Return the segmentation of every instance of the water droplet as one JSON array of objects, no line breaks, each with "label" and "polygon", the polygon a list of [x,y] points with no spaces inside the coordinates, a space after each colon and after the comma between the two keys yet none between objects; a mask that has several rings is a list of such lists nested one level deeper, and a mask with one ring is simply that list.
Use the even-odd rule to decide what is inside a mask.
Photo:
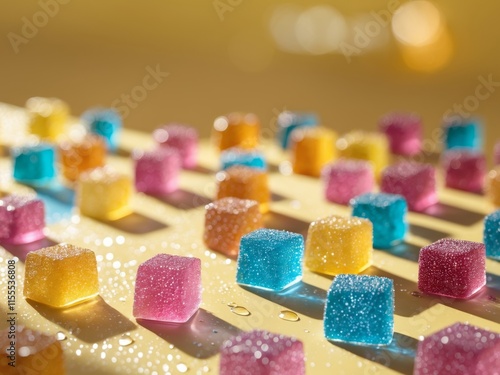
[{"label": "water droplet", "polygon": [[288,310],[284,310],[280,312],[279,317],[280,318],[287,321],[295,322],[300,320],[300,317],[295,312]]},{"label": "water droplet", "polygon": [[183,373],[187,372],[188,368],[186,364],[182,363],[178,363],[176,367],[179,372]]},{"label": "water droplet", "polygon": [[419,297],[419,299],[422,295],[421,293],[417,291],[414,291],[410,293],[412,296]]},{"label": "water droplet", "polygon": [[130,345],[135,341],[127,334],[123,334],[119,339],[119,345],[122,346],[126,346]]},{"label": "water droplet", "polygon": [[247,316],[251,315],[250,311],[244,307],[242,306],[237,305],[232,307],[231,306],[231,310],[234,314],[242,316]]},{"label": "water droplet", "polygon": [[229,302],[228,304],[227,302],[227,306],[232,307],[237,307],[238,305],[237,304],[233,302]]},{"label": "water droplet", "polygon": [[67,339],[67,336],[62,332],[60,331],[56,333],[56,339],[59,341],[63,341]]}]

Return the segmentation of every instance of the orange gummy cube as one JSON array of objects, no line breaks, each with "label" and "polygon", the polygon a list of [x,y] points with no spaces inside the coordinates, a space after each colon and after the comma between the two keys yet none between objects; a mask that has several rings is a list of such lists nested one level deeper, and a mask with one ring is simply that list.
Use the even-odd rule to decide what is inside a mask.
[{"label": "orange gummy cube", "polygon": [[24,296],[32,300],[54,307],[66,307],[96,296],[98,292],[98,277],[96,257],[93,251],[68,244],[61,244],[31,252],[26,256],[25,271]]},{"label": "orange gummy cube", "polygon": [[243,235],[263,227],[263,221],[258,202],[251,200],[228,197],[223,198],[211,203],[206,206],[205,222],[204,241],[207,246],[211,249],[225,254],[230,257],[236,257],[239,251],[240,240]]},{"label": "orange gummy cube", "polygon": [[81,139],[62,142],[59,146],[59,154],[62,171],[64,177],[71,181],[76,181],[82,172],[91,169],[105,165],[106,145],[104,138],[92,134],[88,134]]},{"label": "orange gummy cube", "polygon": [[233,147],[238,147],[246,149],[253,149],[258,145],[260,129],[260,123],[256,115],[251,113],[239,113],[235,112],[225,116],[221,116],[215,119],[213,127],[214,129],[214,138],[218,146],[221,151]]},{"label": "orange gummy cube", "polygon": [[217,199],[221,199],[227,197],[233,197],[243,199],[255,200],[259,203],[260,211],[263,213],[269,212],[270,192],[268,184],[268,177],[267,172],[244,166],[234,166],[220,172],[216,176],[218,183]]}]

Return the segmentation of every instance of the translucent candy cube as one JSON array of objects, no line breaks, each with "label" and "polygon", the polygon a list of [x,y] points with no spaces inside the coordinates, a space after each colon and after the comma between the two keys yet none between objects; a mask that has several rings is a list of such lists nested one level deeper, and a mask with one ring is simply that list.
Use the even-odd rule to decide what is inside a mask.
[{"label": "translucent candy cube", "polygon": [[346,205],[353,197],[373,191],[375,183],[373,169],[370,163],[366,161],[353,159],[339,159],[339,160],[325,166],[322,172],[322,178],[325,188],[325,198],[329,201],[340,204]]},{"label": "translucent candy cube", "polygon": [[279,143],[283,149],[288,149],[290,145],[290,137],[293,131],[296,129],[304,127],[311,127],[315,126],[320,123],[317,115],[313,113],[305,113],[285,111],[280,113],[277,120],[277,124],[279,129],[278,133]]},{"label": "translucent candy cube", "polygon": [[302,279],[302,259],[304,251],[304,243],[303,236],[299,234],[281,230],[267,229],[259,229],[243,236],[241,240],[240,249],[237,266],[236,280],[238,284],[246,285],[258,288],[276,291],[282,290],[294,284]]},{"label": "translucent candy cube", "polygon": [[343,274],[335,277],[328,291],[324,313],[324,335],[328,340],[341,341],[357,344],[374,345],[388,345],[392,342],[394,327],[394,288],[392,280],[384,277],[360,275],[347,275]]},{"label": "translucent candy cube", "polygon": [[477,375],[484,374],[498,374],[498,369],[500,369],[500,334],[483,329],[464,323],[456,323],[426,337],[418,343],[417,353],[415,360],[414,375],[418,375],[437,374],[442,375],[473,374]]},{"label": "translucent candy cube", "polygon": [[270,192],[268,182],[268,177],[267,172],[243,166],[233,166],[224,171],[217,173],[216,177],[218,184],[217,200],[227,197],[234,197],[244,199],[254,200],[258,202],[262,213],[269,212]]},{"label": "translucent candy cube", "polygon": [[108,149],[112,151],[116,150],[118,146],[119,136],[122,126],[122,120],[120,115],[114,108],[92,108],[83,113],[82,120],[89,132],[94,133],[104,138]]},{"label": "translucent candy cube", "polygon": [[162,147],[152,151],[141,151],[137,150],[133,152],[133,157],[135,164],[135,187],[138,192],[142,192],[150,194],[168,194],[178,189],[179,183],[179,177],[181,169],[181,161],[179,153],[177,149],[165,147]]},{"label": "translucent candy cube", "polygon": [[307,175],[315,177],[319,177],[324,166],[333,160],[336,156],[335,142],[337,137],[336,133],[329,129],[317,126],[318,127],[302,127],[294,130],[291,136],[292,159],[293,169],[294,173]]},{"label": "translucent candy cube", "polygon": [[352,216],[360,217],[370,220],[373,225],[373,247],[382,249],[389,248],[403,241],[407,232],[408,224],[406,220],[407,206],[405,199],[401,196],[392,194],[378,193],[368,193],[356,197],[351,201],[352,211]]},{"label": "translucent candy cube", "polygon": [[230,257],[235,257],[239,251],[241,237],[246,234],[255,230],[263,227],[263,220],[262,215],[259,209],[259,205],[257,201],[226,197],[211,203],[206,206],[205,220],[204,241],[207,246],[211,249],[225,254]]},{"label": "translucent candy cube", "polygon": [[53,180],[56,175],[55,156],[55,151],[53,146],[45,143],[38,143],[38,144],[16,148],[12,149],[13,165],[13,176],[16,181],[30,185],[38,185],[45,184]]},{"label": "translucent candy cube", "polygon": [[295,338],[259,330],[255,330],[250,332],[245,332],[226,341],[223,345],[220,352],[220,362],[219,375],[276,375],[280,374],[295,375],[305,375],[304,351],[302,342]]},{"label": "translucent candy cube", "polygon": [[84,301],[97,295],[99,290],[96,256],[93,251],[68,244],[61,244],[27,253],[25,265],[24,297],[54,307],[64,307]]},{"label": "translucent candy cube", "polygon": [[32,97],[25,103],[29,118],[29,129],[30,133],[36,135],[41,138],[55,141],[63,132],[69,116],[69,108],[67,104],[60,99],[52,98]]},{"label": "translucent candy cube", "polygon": [[[2,353],[0,360],[0,373],[3,375],[17,375],[21,374],[32,375],[65,375],[66,373],[64,366],[64,354],[60,343],[55,336],[46,334],[20,326],[12,326],[0,332],[0,349]],[[9,335],[15,334],[15,339]],[[14,367],[8,364],[15,363]],[[12,345],[13,341],[16,344]]]},{"label": "translucent candy cube", "polygon": [[105,165],[106,151],[106,145],[104,139],[98,135],[88,134],[81,139],[64,141],[59,146],[59,157],[63,176],[70,181],[76,181],[82,172],[91,169]]},{"label": "translucent candy cube", "polygon": [[500,141],[497,141],[494,146],[493,155],[494,165],[499,165],[500,163]]},{"label": "translucent candy cube", "polygon": [[422,211],[432,205],[436,204],[438,200],[436,189],[435,169],[433,165],[413,162],[400,162],[396,164],[388,167],[382,173],[381,191],[387,193],[402,195],[406,200],[410,211]]},{"label": "translucent candy cube", "polygon": [[486,216],[484,220],[484,242],[485,246],[486,256],[495,259],[500,260],[500,209]]},{"label": "translucent candy cube", "polygon": [[20,244],[33,242],[44,238],[45,216],[45,209],[42,201],[32,196],[10,195],[0,199],[0,241],[5,243]]},{"label": "translucent candy cube", "polygon": [[221,169],[224,170],[236,165],[246,166],[252,168],[263,170],[266,170],[267,168],[266,162],[263,153],[256,149],[250,150],[243,149],[238,147],[233,147],[222,152],[220,156],[221,164]]},{"label": "translucent candy cube", "polygon": [[496,207],[500,207],[500,165],[493,167],[493,169],[489,171],[486,180],[486,191],[489,199]]},{"label": "translucent candy cube", "polygon": [[346,273],[356,274],[364,270],[371,264],[373,251],[372,246],[373,231],[372,224],[369,220],[352,217],[344,217],[335,215],[319,219],[310,224],[306,240],[305,251],[305,264],[311,271],[331,275]]},{"label": "translucent candy cube", "polygon": [[424,247],[420,250],[418,264],[419,268],[418,273],[418,288],[425,293],[432,294],[461,299],[466,299],[472,296],[484,286],[486,281],[485,262],[485,245],[481,243],[454,239],[443,239]]},{"label": "translucent candy cube", "polygon": [[418,154],[421,150],[422,138],[422,130],[421,119],[418,115],[411,113],[390,113],[381,118],[379,124],[379,128],[388,138],[391,152],[396,155],[411,156]]},{"label": "translucent candy cube", "polygon": [[158,144],[170,148],[176,149],[180,157],[182,168],[191,169],[197,166],[198,146],[198,133],[195,128],[179,124],[169,124],[157,129],[153,133],[153,137]]},{"label": "translucent candy cube", "polygon": [[159,254],[143,263],[139,267],[137,273],[134,297],[133,314],[137,319],[143,319],[177,323],[187,322],[198,309],[201,301],[201,259],[188,257],[163,254]]},{"label": "translucent candy cube", "polygon": [[447,150],[443,155],[441,161],[445,174],[445,185],[450,188],[473,192],[482,192],[487,168],[485,155],[473,150],[459,149]]},{"label": "translucent candy cube", "polygon": [[472,119],[468,120],[461,120],[448,122],[443,125],[443,133],[444,149],[446,150],[456,148],[469,148],[479,150],[481,150],[483,145],[483,125],[476,119]]},{"label": "translucent candy cube", "polygon": [[216,143],[221,151],[233,147],[240,147],[246,149],[253,149],[258,145],[260,130],[260,122],[256,115],[251,113],[239,113],[235,112],[227,115],[218,117],[214,121],[214,138]]},{"label": "translucent candy cube", "polygon": [[387,166],[389,159],[389,147],[387,139],[385,135],[380,133],[357,131],[353,131],[338,139],[337,143],[336,143],[341,157],[348,158],[366,160],[372,163],[376,177],[378,177],[383,169]]},{"label": "translucent candy cube", "polygon": [[101,220],[114,220],[119,219],[131,213],[131,209],[129,203],[132,193],[132,185],[131,180],[128,176],[120,174],[107,167],[103,167],[87,171],[81,174],[78,182],[77,191],[77,205],[81,215]]}]

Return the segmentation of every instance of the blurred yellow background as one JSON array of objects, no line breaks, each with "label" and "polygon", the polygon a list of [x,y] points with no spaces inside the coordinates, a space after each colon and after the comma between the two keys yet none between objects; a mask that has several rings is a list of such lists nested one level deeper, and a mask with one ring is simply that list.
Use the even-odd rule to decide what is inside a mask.
[{"label": "blurred yellow background", "polygon": [[353,128],[374,129],[380,116],[391,110],[414,111],[422,114],[427,138],[456,104],[462,106],[466,115],[481,116],[487,127],[487,152],[500,134],[498,104],[500,80],[499,50],[500,30],[497,19],[500,3],[444,0],[439,2],[384,0],[349,2],[344,1],[268,0],[211,0],[207,1],[155,0],[144,2],[111,0],[107,1],[49,0],[13,2],[3,0],[0,15],[1,40],[0,49],[0,101],[22,106],[30,96],[52,96],[67,100],[75,116],[94,105],[126,107],[125,127],[149,131],[164,123],[178,121],[198,127],[202,135],[208,136],[214,117],[236,110],[255,112],[267,128],[282,109],[315,111],[319,114],[324,124],[342,133]]}]

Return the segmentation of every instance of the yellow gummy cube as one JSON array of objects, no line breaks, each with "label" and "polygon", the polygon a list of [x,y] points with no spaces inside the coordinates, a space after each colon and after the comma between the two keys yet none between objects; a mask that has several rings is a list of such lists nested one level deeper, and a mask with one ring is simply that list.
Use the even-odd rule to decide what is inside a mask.
[{"label": "yellow gummy cube", "polygon": [[69,116],[69,108],[67,104],[60,99],[52,98],[33,97],[28,100],[26,104],[26,108],[29,116],[29,132],[40,137],[41,138],[55,141],[63,132]]},{"label": "yellow gummy cube", "polygon": [[389,146],[385,134],[370,132],[358,131],[354,131],[345,135],[337,141],[337,147],[340,153],[340,157],[356,159],[366,160],[372,163],[374,170],[376,176],[380,176],[381,172],[389,164]]},{"label": "yellow gummy cube", "polygon": [[96,257],[93,251],[68,244],[60,244],[28,253],[25,265],[25,273],[24,296],[32,300],[55,307],[63,307],[75,304],[98,295],[98,278]]},{"label": "yellow gummy cube", "polygon": [[90,217],[101,220],[114,220],[119,219],[130,214],[131,210],[129,203],[132,193],[132,182],[130,177],[118,173],[106,167],[103,167],[84,172],[80,176],[77,188],[77,205],[81,215]]},{"label": "yellow gummy cube", "polygon": [[335,144],[337,137],[335,132],[324,127],[307,127],[294,130],[291,136],[292,143],[293,163],[293,169],[294,173],[307,175],[315,177],[319,177],[324,166],[335,158],[336,154]]},{"label": "yellow gummy cube", "polygon": [[233,147],[238,147],[246,149],[253,149],[258,145],[260,130],[260,123],[258,118],[255,114],[234,112],[225,116],[221,116],[215,119],[213,127],[213,136],[221,151]]},{"label": "yellow gummy cube", "polygon": [[496,166],[489,172],[487,178],[486,189],[487,195],[490,200],[496,207],[500,207],[500,166]]},{"label": "yellow gummy cube", "polygon": [[356,274],[364,270],[371,264],[373,251],[372,246],[372,240],[373,232],[372,223],[368,220],[355,217],[344,217],[335,215],[319,219],[310,224],[307,236],[305,250],[305,264],[311,271],[330,275],[345,274]]}]

